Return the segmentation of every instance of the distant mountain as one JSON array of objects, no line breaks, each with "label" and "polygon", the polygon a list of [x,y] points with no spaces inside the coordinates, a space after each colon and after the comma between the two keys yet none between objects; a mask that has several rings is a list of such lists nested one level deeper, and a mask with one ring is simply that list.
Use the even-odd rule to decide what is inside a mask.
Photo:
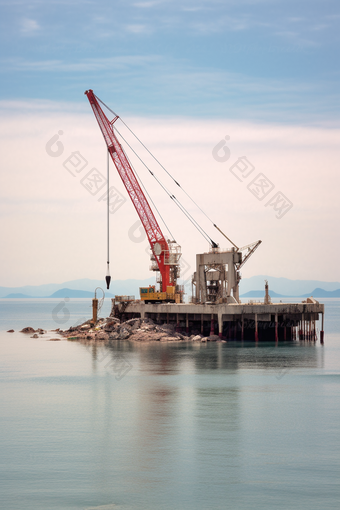
[{"label": "distant mountain", "polygon": [[[263,290],[257,290],[253,291],[250,291],[244,294],[240,295],[240,297],[245,298],[264,298],[265,296],[265,291]],[[282,298],[289,297],[281,294],[279,294],[273,291],[270,291],[270,297],[275,298]]]},{"label": "distant mountain", "polygon": [[[290,296],[279,294],[271,290],[269,292],[270,297],[275,298],[287,298],[289,297],[304,298],[313,296],[315,298],[340,298],[340,289],[332,291],[328,291],[321,288],[317,288],[312,291],[306,294],[293,296],[289,295]],[[250,291],[244,294],[240,295],[240,297],[245,298],[264,298],[265,294],[265,290],[256,290],[254,291]]]},{"label": "distant mountain", "polygon": [[[94,296],[94,292],[64,288],[57,291],[48,297],[49,298],[66,298],[64,297],[73,298],[93,298]],[[112,298],[114,297],[114,295],[108,292],[103,291],[105,292],[105,297]],[[102,297],[102,293],[99,289],[97,292],[97,298],[101,298]]]},{"label": "distant mountain", "polygon": [[[143,280],[130,279],[124,280],[115,280],[111,282],[110,290],[107,293],[105,281],[101,280],[82,279],[70,281],[59,284],[48,284],[36,286],[8,287],[0,287],[0,298],[34,298],[53,297],[57,298],[70,297],[79,298],[84,297],[88,298],[94,296],[94,290],[98,287],[103,288],[107,297],[112,297],[115,295],[133,295],[137,297],[139,294],[139,287],[154,284],[155,278],[151,277]],[[319,297],[339,297],[340,282],[325,282],[314,280],[290,280],[286,278],[278,278],[264,275],[260,275],[249,278],[240,280],[240,293],[241,297],[264,297],[264,290],[265,280],[268,280],[270,296],[275,298],[290,297],[308,297],[312,295],[316,298]],[[73,294],[65,295],[65,288]]]},{"label": "distant mountain", "polygon": [[265,280],[268,280],[269,288],[269,294],[271,295],[273,291],[284,296],[288,296],[290,297],[306,295],[310,296],[312,293],[312,289],[320,288],[326,291],[334,291],[340,288],[340,282],[329,282],[314,280],[292,280],[285,278],[279,278],[266,275],[260,275],[258,276],[254,276],[250,278],[241,279],[240,286],[240,295],[256,289],[264,289],[265,284]]},{"label": "distant mountain", "polygon": [[308,297],[312,296],[315,298],[340,298],[340,288],[336,290],[332,291],[327,291],[321,288],[316,288],[310,293],[299,297]]},{"label": "distant mountain", "polygon": [[[62,298],[60,299],[67,298],[94,298],[94,292],[78,290],[64,288],[55,292],[49,296],[40,296],[40,298]],[[20,293],[11,293],[4,297],[8,299],[13,298],[33,298],[35,297],[27,295]],[[105,297],[109,298],[113,298],[114,296],[112,293],[105,291]],[[103,293],[99,290],[97,290],[97,298],[101,298]]]},{"label": "distant mountain", "polygon": [[[0,287],[0,298],[14,297],[13,294],[20,296],[17,294],[22,294],[28,297],[50,297],[56,292],[64,288],[90,292],[92,297],[94,294],[94,290],[98,287],[104,288],[105,296],[107,292],[105,280],[80,279],[57,284],[47,284],[36,286],[8,287]],[[155,282],[155,277],[151,277],[144,280],[129,279],[125,280],[113,280],[111,283],[109,292],[111,296],[118,295],[132,295],[139,296],[139,286],[147,286]]]}]

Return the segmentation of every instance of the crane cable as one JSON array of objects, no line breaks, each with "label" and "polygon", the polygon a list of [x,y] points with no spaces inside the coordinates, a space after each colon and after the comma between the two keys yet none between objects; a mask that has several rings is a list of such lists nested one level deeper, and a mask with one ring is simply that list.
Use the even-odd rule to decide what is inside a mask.
[{"label": "crane cable", "polygon": [[[203,229],[190,214],[174,195],[168,191],[158,178],[154,174],[128,143],[121,134],[116,127],[112,125],[112,128],[115,129],[124,141],[134,153],[141,162],[164,190],[196,228],[201,234],[212,246],[214,248],[218,247],[218,246]],[[220,230],[207,215],[181,186],[141,141],[122,119],[97,96],[95,95],[96,99],[116,117],[120,118],[121,121],[124,125],[132,134],[147,151],[152,157],[171,178],[182,190],[188,197],[201,211],[208,219],[212,223],[214,227]]]},{"label": "crane cable", "polygon": [[110,218],[110,204],[109,195],[110,191],[109,184],[109,151],[107,151],[107,271],[105,279],[107,285],[107,289],[109,289],[111,280],[110,271],[110,240],[109,238],[110,226],[109,222]]},{"label": "crane cable", "polygon": [[[151,152],[145,145],[131,129],[123,120],[121,117],[120,117],[99,98],[100,97],[95,96],[97,99],[99,101],[116,117],[120,118],[121,121],[124,125],[151,156],[168,175],[174,182],[185,194],[192,202],[206,217],[213,225],[225,237],[238,249],[238,248],[222,231],[205,212],[195,201],[186,191],[180,184],[170,173],[160,162]],[[212,240],[212,244],[215,245],[215,244]]]},{"label": "crane cable", "polygon": [[126,154],[126,158],[127,158],[130,165],[136,175],[139,182],[152,204],[155,210],[156,210],[164,225],[170,235],[169,237],[171,237],[174,241],[175,239],[172,233],[164,219],[160,213],[158,209],[150,195],[147,190],[138,174],[131,161]]},{"label": "crane cable", "polygon": [[205,239],[207,241],[215,248],[217,246],[215,242],[211,240],[209,236],[204,230],[196,221],[179,201],[163,184],[150,169],[144,162],[127,141],[119,131],[116,127],[113,127],[126,144],[149,172],[155,179],[162,188],[174,202]]}]

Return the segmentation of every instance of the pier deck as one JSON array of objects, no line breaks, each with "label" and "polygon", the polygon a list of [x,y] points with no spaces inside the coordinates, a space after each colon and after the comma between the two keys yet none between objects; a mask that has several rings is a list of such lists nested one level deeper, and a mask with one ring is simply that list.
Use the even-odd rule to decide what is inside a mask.
[{"label": "pier deck", "polygon": [[320,340],[323,341],[324,305],[312,298],[308,298],[305,302],[297,303],[276,303],[264,304],[259,302],[253,303],[218,304],[168,303],[160,303],[146,304],[140,301],[132,301],[128,303],[113,303],[113,310],[122,314],[125,320],[133,317],[149,318],[158,324],[174,324],[177,331],[187,334],[201,334],[207,336],[217,335],[221,338],[240,340],[292,340],[296,338],[315,340],[317,336],[316,322],[321,318],[320,333]]}]

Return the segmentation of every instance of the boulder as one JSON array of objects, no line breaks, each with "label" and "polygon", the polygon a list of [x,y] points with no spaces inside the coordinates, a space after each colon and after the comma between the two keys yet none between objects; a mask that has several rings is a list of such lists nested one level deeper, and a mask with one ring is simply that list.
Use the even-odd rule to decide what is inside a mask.
[{"label": "boulder", "polygon": [[25,333],[35,333],[35,330],[31,327],[25,327],[27,328],[23,328],[20,332]]},{"label": "boulder", "polygon": [[215,341],[220,340],[220,337],[217,335],[211,335],[208,337],[208,341]]},{"label": "boulder", "polygon": [[189,338],[193,341],[201,341],[202,338],[201,335],[196,335]]},{"label": "boulder", "polygon": [[96,336],[96,340],[100,341],[104,341],[108,340],[109,336],[107,333],[103,332],[100,333]]},{"label": "boulder", "polygon": [[124,340],[130,337],[131,333],[128,328],[125,328],[123,326],[119,332],[119,340]]},{"label": "boulder", "polygon": [[143,324],[142,324],[140,328],[137,328],[142,330],[145,331],[156,331],[156,329],[153,325]]},{"label": "boulder", "polygon": [[129,320],[124,323],[126,325],[128,325],[132,327],[133,327],[137,322],[140,326],[141,320],[140,318],[134,318]]},{"label": "boulder", "polygon": [[179,341],[179,338],[178,338],[174,336],[165,336],[160,338],[160,342],[166,342],[175,341]]},{"label": "boulder", "polygon": [[126,330],[130,332],[132,331],[132,326],[130,326],[130,325],[126,323],[123,323],[117,326],[117,328],[118,331]]},{"label": "boulder", "polygon": [[144,320],[143,318],[143,324],[154,325],[154,321],[153,320],[149,318],[145,318]]},{"label": "boulder", "polygon": [[115,322],[111,321],[112,322],[108,322],[105,326],[104,329],[106,332],[110,332],[116,330],[120,327],[120,323],[119,322]]},{"label": "boulder", "polygon": [[164,331],[169,333],[173,333],[175,330],[175,326],[171,324],[164,324],[161,326],[156,326],[156,328],[158,328]]},{"label": "boulder", "polygon": [[116,324],[120,324],[121,320],[115,317],[110,317],[108,318],[107,319],[106,326],[110,327],[111,326],[115,325]]},{"label": "boulder", "polygon": [[32,337],[31,335],[31,338],[38,338],[40,337],[36,334],[35,333]]},{"label": "boulder", "polygon": [[176,337],[177,340],[182,340],[187,341],[188,339],[188,337],[180,333],[176,333],[172,335],[169,336],[173,336]]},{"label": "boulder", "polygon": [[156,331],[155,332],[149,333],[149,335],[150,339],[156,341],[160,341],[161,339],[169,336],[168,333]]},{"label": "boulder", "polygon": [[134,331],[139,330],[141,325],[141,320],[139,319],[132,325],[131,330]]},{"label": "boulder", "polygon": [[130,340],[137,341],[149,341],[150,339],[150,335],[144,331],[140,330],[141,331],[134,332],[134,333],[130,338]]},{"label": "boulder", "polygon": [[130,338],[130,340],[137,341],[160,341],[162,337],[163,338],[168,336],[167,333],[163,332],[158,332],[154,331],[150,332],[151,331],[146,331],[140,330],[142,331],[135,332]]},{"label": "boulder", "polygon": [[10,330],[9,330],[6,332],[12,333],[15,331],[12,329]]}]

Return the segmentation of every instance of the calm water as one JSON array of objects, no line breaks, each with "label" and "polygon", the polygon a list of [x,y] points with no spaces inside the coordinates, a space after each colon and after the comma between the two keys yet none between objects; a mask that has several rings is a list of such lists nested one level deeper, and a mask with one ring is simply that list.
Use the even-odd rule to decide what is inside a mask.
[{"label": "calm water", "polygon": [[[0,300],[0,377],[1,383],[0,406],[0,483],[1,509],[88,510],[261,509],[339,509],[340,498],[340,300],[328,299],[326,303],[325,345],[301,343],[259,346],[234,344],[153,344],[141,345],[119,342],[112,349],[86,347],[75,342],[51,342],[46,338],[33,339],[16,331],[25,326],[50,328],[66,327],[90,316],[88,299],[66,302],[67,311],[56,314],[55,308],[61,300]],[[117,372],[115,362],[123,359],[129,369],[125,375]],[[108,302],[101,315],[108,315]],[[12,334],[3,331],[10,328],[17,330]]]}]

